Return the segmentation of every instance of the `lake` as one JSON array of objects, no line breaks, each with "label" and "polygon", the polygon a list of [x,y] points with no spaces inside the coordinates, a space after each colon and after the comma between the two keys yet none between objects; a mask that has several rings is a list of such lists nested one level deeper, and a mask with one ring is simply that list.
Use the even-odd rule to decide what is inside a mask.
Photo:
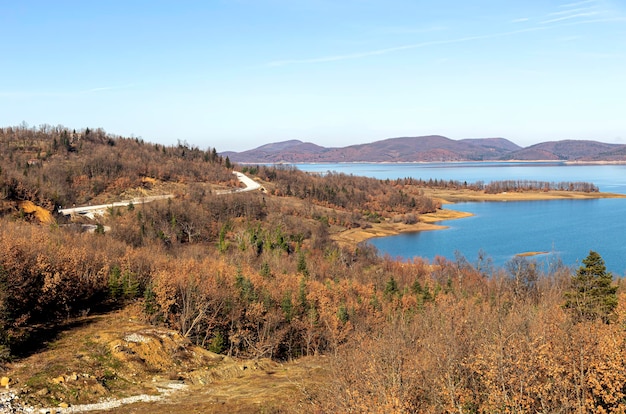
[{"label": "lake", "polygon": [[[549,252],[531,259],[543,263],[558,260],[569,266],[579,267],[590,250],[597,251],[604,259],[608,269],[618,276],[626,275],[626,199],[596,199],[592,200],[564,200],[509,202],[469,202],[446,205],[446,208],[469,212],[475,215],[469,218],[439,222],[450,227],[443,230],[406,233],[394,236],[371,239],[370,243],[377,247],[381,253],[405,259],[419,256],[432,260],[438,255],[453,259],[457,253],[474,263],[482,250],[498,266],[502,266],[516,254],[531,251]],[[333,171],[382,179],[404,178],[439,179],[473,182],[482,181],[486,183],[499,180],[576,181],[593,182],[603,192],[626,193],[626,165],[570,165],[556,162],[508,163],[467,163],[338,164],[295,164],[301,170],[321,173]]]}]

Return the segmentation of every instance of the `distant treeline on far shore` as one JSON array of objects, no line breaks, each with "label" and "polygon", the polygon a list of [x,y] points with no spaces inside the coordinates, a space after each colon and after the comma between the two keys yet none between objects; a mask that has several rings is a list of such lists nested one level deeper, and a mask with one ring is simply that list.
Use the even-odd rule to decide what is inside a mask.
[{"label": "distant treeline on far shore", "polygon": [[569,191],[590,193],[593,192],[599,192],[599,188],[592,183],[586,182],[551,182],[531,180],[510,180],[494,181],[487,183],[480,181],[472,183],[463,182],[456,180],[431,179],[427,180],[411,178],[405,178],[396,180],[398,184],[409,185],[414,185],[432,188],[451,189],[467,189],[481,191],[492,194],[506,192],[541,191]]}]

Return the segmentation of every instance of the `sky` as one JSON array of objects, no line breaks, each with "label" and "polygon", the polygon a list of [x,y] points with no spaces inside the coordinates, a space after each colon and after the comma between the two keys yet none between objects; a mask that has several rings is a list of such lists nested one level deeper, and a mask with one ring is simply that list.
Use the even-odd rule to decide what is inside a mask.
[{"label": "sky", "polygon": [[139,137],[149,142],[174,145],[181,141],[203,149],[244,151],[267,143],[297,139],[332,148],[403,136],[442,135],[452,138],[504,137],[522,146],[563,139],[585,139],[626,144],[626,0],[471,0],[213,0],[195,1],[129,0],[117,1],[20,0],[0,2],[0,126],[50,124],[75,128],[101,128],[114,135]]}]

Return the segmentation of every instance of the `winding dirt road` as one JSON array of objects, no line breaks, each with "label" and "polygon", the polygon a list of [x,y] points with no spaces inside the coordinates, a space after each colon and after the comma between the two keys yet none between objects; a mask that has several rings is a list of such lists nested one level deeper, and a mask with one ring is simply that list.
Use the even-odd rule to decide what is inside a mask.
[{"label": "winding dirt road", "polygon": [[[109,208],[120,207],[124,207],[130,204],[141,204],[148,203],[153,201],[174,198],[174,194],[169,194],[163,195],[142,197],[124,201],[116,202],[109,204],[83,206],[61,209],[57,211],[63,215],[70,216],[81,215],[93,219],[97,215],[103,216]],[[245,188],[240,188],[229,190],[216,191],[217,195],[253,191],[260,189],[261,185],[241,172],[234,171],[233,174],[236,175],[238,180],[245,185]]]}]

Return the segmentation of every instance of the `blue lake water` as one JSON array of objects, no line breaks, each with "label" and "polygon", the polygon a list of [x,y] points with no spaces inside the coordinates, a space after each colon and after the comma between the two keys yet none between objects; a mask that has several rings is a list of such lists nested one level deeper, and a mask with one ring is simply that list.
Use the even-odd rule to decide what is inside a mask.
[{"label": "blue lake water", "polygon": [[[564,200],[509,202],[470,202],[447,205],[446,208],[473,213],[474,217],[439,222],[450,227],[444,230],[409,233],[369,240],[383,254],[403,258],[423,257],[433,260],[437,255],[453,259],[457,253],[471,262],[476,260],[481,250],[498,266],[502,266],[516,254],[531,251],[544,251],[550,253],[532,258],[543,263],[559,259],[566,265],[578,267],[591,249],[597,251],[604,259],[608,269],[618,276],[626,275],[626,199],[596,199],[592,200]],[[424,164],[300,164],[296,165],[300,170],[322,172],[333,171],[382,179],[405,178],[440,179],[473,182],[482,181],[486,183],[499,180],[576,181],[592,182],[598,186],[602,192],[626,193],[626,165],[569,165],[557,163],[428,163]]]}]

